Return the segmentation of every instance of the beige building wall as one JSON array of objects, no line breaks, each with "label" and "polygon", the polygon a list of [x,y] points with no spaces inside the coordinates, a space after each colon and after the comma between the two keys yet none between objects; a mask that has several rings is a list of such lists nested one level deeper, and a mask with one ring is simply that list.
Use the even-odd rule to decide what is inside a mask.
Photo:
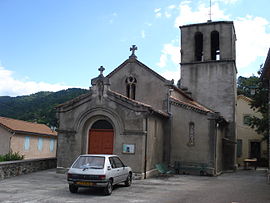
[{"label": "beige building wall", "polygon": [[8,153],[10,149],[10,138],[12,135],[12,133],[11,133],[4,128],[2,127],[0,127],[0,155],[2,155]]},{"label": "beige building wall", "polygon": [[243,166],[243,163],[244,159],[249,158],[253,158],[251,157],[250,156],[251,144],[249,143],[254,142],[260,142],[261,156],[262,157],[266,158],[267,156],[267,144],[265,141],[261,142],[263,136],[256,133],[255,129],[253,129],[248,125],[244,123],[244,117],[247,116],[251,116],[261,117],[260,113],[257,112],[250,108],[249,102],[249,98],[247,98],[241,95],[240,94],[237,98],[236,120],[237,126],[237,139],[239,144],[239,141],[242,142],[242,149],[243,150],[237,149],[240,150],[240,156],[237,156],[237,163],[241,166]]},{"label": "beige building wall", "polygon": [[[52,157],[56,157],[56,153],[57,139],[54,137],[50,137],[40,136],[32,135],[34,136],[29,135],[15,134],[11,139],[11,148],[13,152],[19,152],[20,154],[25,156],[25,159],[46,158]],[[54,147],[50,148],[51,142],[51,141],[52,140],[54,140],[52,146]],[[28,138],[29,140],[29,144],[30,145],[26,144]],[[39,137],[42,140],[42,141],[39,141]],[[37,144],[40,142],[41,143],[42,142],[42,144]],[[40,149],[38,146],[40,145]],[[26,146],[28,145],[29,147]]]}]

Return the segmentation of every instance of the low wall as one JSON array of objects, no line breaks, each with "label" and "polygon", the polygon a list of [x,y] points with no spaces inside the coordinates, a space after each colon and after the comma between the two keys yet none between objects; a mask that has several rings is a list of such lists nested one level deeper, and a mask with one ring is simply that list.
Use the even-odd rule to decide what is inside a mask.
[{"label": "low wall", "polygon": [[44,158],[42,159],[34,159],[22,160],[14,161],[0,162],[0,180],[10,177],[16,176],[33,172],[47,169],[56,168],[57,163],[56,158]]}]

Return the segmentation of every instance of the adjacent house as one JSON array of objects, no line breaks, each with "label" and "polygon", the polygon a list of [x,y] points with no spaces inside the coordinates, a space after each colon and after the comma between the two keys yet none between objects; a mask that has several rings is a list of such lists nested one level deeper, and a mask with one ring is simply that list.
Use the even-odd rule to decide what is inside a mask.
[{"label": "adjacent house", "polygon": [[44,124],[40,124],[23,121],[4,117],[0,117],[0,154],[5,154],[11,151],[14,152],[19,152],[20,154],[25,156],[25,159],[46,158],[52,157],[56,157],[57,133]]},{"label": "adjacent house", "polygon": [[[270,95],[270,87],[269,89],[270,85],[270,48],[268,51],[267,57],[264,64],[262,71],[262,74],[261,77],[263,81],[264,79],[265,85],[268,89],[269,95]],[[269,151],[270,145],[270,134],[268,131],[268,159],[269,157],[268,162],[269,160],[268,165],[269,170],[270,168],[270,149]],[[270,100],[269,98],[268,100],[268,126],[270,126],[270,109],[269,111],[270,107]],[[267,129],[270,130],[270,128]],[[270,98],[270,96],[268,97]]]},{"label": "adjacent house", "polygon": [[243,166],[244,162],[244,159],[251,158],[257,158],[259,164],[262,159],[267,159],[267,141],[263,139],[263,135],[259,135],[255,130],[249,126],[250,120],[250,118],[254,116],[260,118],[261,114],[255,110],[250,108],[250,105],[249,105],[252,100],[249,98],[243,95],[238,95],[237,98],[236,119],[237,139],[237,162],[239,166]]}]

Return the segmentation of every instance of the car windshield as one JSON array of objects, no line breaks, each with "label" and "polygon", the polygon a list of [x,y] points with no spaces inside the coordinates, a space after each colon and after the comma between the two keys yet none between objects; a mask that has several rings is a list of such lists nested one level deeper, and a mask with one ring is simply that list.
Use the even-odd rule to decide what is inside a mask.
[{"label": "car windshield", "polygon": [[72,168],[77,168],[85,170],[88,169],[103,169],[104,167],[105,158],[104,157],[96,156],[80,156],[74,164]]}]

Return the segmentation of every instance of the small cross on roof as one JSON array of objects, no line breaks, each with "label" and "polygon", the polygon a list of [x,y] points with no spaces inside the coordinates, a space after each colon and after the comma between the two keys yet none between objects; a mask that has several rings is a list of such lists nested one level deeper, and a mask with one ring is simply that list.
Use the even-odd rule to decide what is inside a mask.
[{"label": "small cross on roof", "polygon": [[104,70],[106,69],[102,66],[99,67],[101,68],[97,69],[100,71],[100,75],[102,75]]},{"label": "small cross on roof", "polygon": [[129,58],[137,58],[136,54],[135,56],[135,51],[138,50],[137,46],[136,45],[132,45],[132,47],[130,47],[130,51],[132,51],[132,53]]}]

